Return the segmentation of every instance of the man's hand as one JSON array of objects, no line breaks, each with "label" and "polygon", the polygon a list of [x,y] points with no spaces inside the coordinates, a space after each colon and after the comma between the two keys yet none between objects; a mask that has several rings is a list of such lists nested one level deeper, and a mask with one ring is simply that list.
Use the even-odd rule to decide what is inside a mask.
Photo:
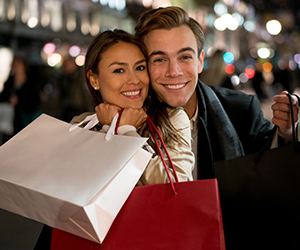
[{"label": "man's hand", "polygon": [[[288,91],[284,91],[279,95],[277,95],[273,98],[275,102],[271,107],[273,111],[273,116],[272,120],[273,124],[277,125],[278,127],[278,133],[283,139],[287,140],[291,140],[293,139],[292,128],[292,124],[290,107],[289,98],[287,95]],[[299,106],[297,98],[294,96],[292,96],[295,124],[297,124],[298,120],[298,114]]]}]

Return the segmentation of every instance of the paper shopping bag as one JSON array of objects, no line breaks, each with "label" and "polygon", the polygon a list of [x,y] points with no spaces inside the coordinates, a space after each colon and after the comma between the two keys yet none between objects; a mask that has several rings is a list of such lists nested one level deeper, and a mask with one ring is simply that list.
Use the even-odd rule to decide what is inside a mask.
[{"label": "paper shopping bag", "polygon": [[102,244],[100,245],[53,228],[51,250],[85,250],[89,249],[98,250],[106,250],[110,249],[117,250],[136,250],[183,249],[195,249],[212,250],[225,249],[224,237],[218,190],[218,185],[215,179],[203,180],[187,182],[174,183],[177,192],[174,196],[169,184],[160,184],[147,186],[135,187],[114,221],[111,228]]},{"label": "paper shopping bag", "polygon": [[[148,117],[147,122],[156,144],[157,149],[162,161],[170,183],[136,187],[131,194],[119,213],[110,230],[106,238],[100,246],[93,243],[55,229],[53,229],[51,250],[70,249],[74,250],[95,249],[107,250],[110,249],[132,249],[130,250],[139,249],[147,250],[160,249],[203,249],[208,250],[225,249],[224,236],[217,181],[214,179],[201,181],[185,182],[179,183],[175,169],[167,149],[159,132],[152,120]],[[173,183],[170,173],[165,161],[157,139],[155,133],[158,137],[169,161],[177,183]]]},{"label": "paper shopping bag", "polygon": [[[277,129],[275,125],[266,143],[258,153],[244,156],[238,158],[215,163],[215,175],[219,182],[220,196],[224,221],[224,226],[226,242],[227,247],[231,249],[299,249],[300,245],[300,232],[299,228],[300,218],[300,160],[299,143],[297,138],[295,129],[293,129],[293,142],[292,144],[273,149],[267,149],[270,144]],[[290,101],[291,113],[293,128],[295,128],[291,96],[289,94]]]},{"label": "paper shopping bag", "polygon": [[102,242],[114,219],[146,167],[151,155],[141,148],[147,139],[137,137],[121,136],[115,136],[107,142],[104,138],[104,134],[78,128],[70,132],[71,125],[43,114],[18,134],[0,148],[0,207],[9,211],[71,233],[98,243]]},{"label": "paper shopping bag", "polygon": [[256,156],[256,154],[249,155],[234,159],[221,162],[215,164],[215,174],[219,183],[220,196],[224,221],[224,226],[226,242],[228,249],[245,249],[300,249],[298,248],[289,248],[289,245],[295,245],[297,241],[300,244],[300,233],[299,229],[300,217],[300,153],[295,153],[293,149],[293,145],[288,145],[282,147],[265,151],[258,163],[254,164],[253,160]]}]

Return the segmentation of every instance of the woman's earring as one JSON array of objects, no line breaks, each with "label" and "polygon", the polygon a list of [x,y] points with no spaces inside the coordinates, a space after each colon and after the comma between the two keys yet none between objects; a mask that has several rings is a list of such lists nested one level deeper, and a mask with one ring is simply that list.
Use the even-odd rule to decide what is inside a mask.
[{"label": "woman's earring", "polygon": [[97,86],[94,87],[95,90],[99,90],[99,87]]}]

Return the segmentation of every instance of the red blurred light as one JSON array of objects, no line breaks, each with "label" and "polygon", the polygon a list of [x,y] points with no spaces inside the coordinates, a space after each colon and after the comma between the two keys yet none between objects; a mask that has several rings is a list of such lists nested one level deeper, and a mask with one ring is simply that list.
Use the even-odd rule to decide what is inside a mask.
[{"label": "red blurred light", "polygon": [[235,66],[231,64],[230,64],[226,66],[225,69],[226,73],[229,74],[233,74],[235,71]]},{"label": "red blurred light", "polygon": [[250,68],[246,69],[245,72],[246,76],[250,79],[254,77],[255,73],[254,69]]}]

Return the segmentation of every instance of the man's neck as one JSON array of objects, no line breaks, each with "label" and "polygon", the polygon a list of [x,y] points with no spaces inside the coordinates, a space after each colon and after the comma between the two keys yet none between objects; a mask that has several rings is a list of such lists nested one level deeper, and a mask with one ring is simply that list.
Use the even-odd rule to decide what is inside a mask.
[{"label": "man's neck", "polygon": [[185,106],[183,107],[189,118],[190,119],[194,116],[196,109],[197,101],[197,97],[196,90],[195,90],[191,97]]}]

